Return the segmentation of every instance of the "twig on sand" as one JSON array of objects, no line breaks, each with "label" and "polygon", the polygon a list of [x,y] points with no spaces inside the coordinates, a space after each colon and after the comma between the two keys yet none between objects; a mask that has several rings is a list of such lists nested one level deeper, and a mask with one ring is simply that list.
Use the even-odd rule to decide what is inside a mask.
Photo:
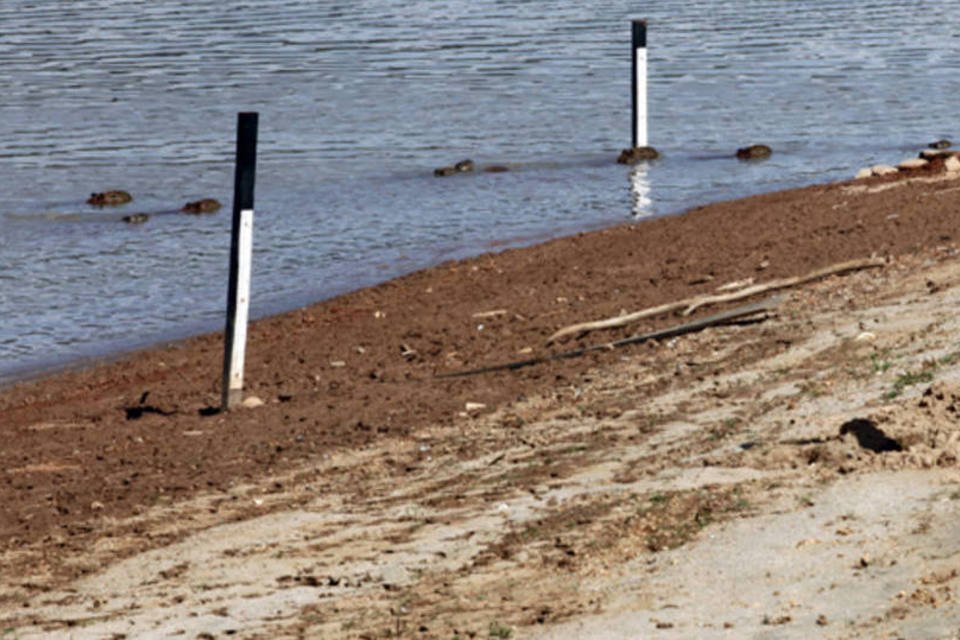
[{"label": "twig on sand", "polygon": [[870,268],[877,268],[886,264],[883,258],[866,258],[839,263],[815,270],[805,275],[781,279],[755,285],[730,293],[694,297],[649,308],[625,315],[567,326],[557,331],[547,339],[547,345],[570,334],[582,335],[594,330],[620,327],[645,318],[675,311],[682,309],[682,315],[687,316],[699,308],[708,305],[739,300],[762,293],[795,286],[832,275]]},{"label": "twig on sand", "polygon": [[752,320],[766,320],[766,313],[776,307],[781,301],[782,297],[776,296],[766,300],[742,306],[710,316],[659,330],[631,336],[615,341],[567,351],[539,357],[468,370],[437,374],[438,378],[462,377],[500,371],[513,370],[557,360],[579,357],[592,352],[611,350],[618,347],[645,342],[651,340],[660,340],[698,331],[708,327]]}]

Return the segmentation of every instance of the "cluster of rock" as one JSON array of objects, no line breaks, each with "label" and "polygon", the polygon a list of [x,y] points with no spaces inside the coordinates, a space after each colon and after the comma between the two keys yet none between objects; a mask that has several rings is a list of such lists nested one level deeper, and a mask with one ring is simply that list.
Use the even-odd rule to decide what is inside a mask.
[{"label": "cluster of rock", "polygon": [[[100,207],[124,205],[132,201],[133,197],[129,192],[121,190],[111,190],[102,192],[95,192],[86,200],[87,204]],[[217,200],[212,198],[205,198],[200,200],[188,202],[178,211],[187,214],[201,214],[214,213],[222,207],[221,203]],[[140,212],[121,217],[122,221],[131,224],[142,224],[149,220],[151,214]]]},{"label": "cluster of rock", "polygon": [[[622,150],[617,159],[618,164],[623,164],[632,165],[641,162],[655,160],[661,157],[657,149],[649,146],[630,148]],[[762,144],[755,144],[737,149],[735,157],[742,160],[755,160],[767,158],[772,155],[772,149],[768,145]]]},{"label": "cluster of rock", "polygon": [[942,173],[960,173],[960,151],[949,150],[952,144],[949,140],[939,140],[929,144],[927,149],[922,150],[916,158],[907,159],[895,166],[880,164],[860,169],[855,175],[855,179],[864,179],[874,177],[914,173],[919,172]]},{"label": "cluster of rock", "polygon": [[[452,176],[457,174],[473,172],[476,168],[475,164],[471,159],[466,159],[452,165],[441,167],[434,170],[434,175],[440,177]],[[502,165],[486,165],[479,170],[490,173],[500,173],[509,171],[509,167]]]}]

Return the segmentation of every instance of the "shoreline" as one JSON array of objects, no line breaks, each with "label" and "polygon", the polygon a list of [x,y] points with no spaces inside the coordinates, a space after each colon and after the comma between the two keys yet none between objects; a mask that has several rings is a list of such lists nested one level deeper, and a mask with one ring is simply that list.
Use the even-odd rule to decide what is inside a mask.
[{"label": "shoreline", "polygon": [[[411,549],[438,547],[459,569],[436,580],[460,586],[463,575],[501,582],[511,557],[538,557],[540,547],[525,548],[528,535],[562,560],[522,564],[531,584],[554,585],[455,613],[447,638],[466,626],[483,631],[494,614],[514,625],[573,622],[598,609],[579,588],[566,588],[567,571],[592,576],[613,557],[589,546],[593,531],[628,545],[623,551],[643,563],[657,560],[665,544],[680,561],[702,527],[738,527],[749,532],[751,514],[791,512],[788,506],[820,502],[809,497],[831,468],[776,497],[797,473],[790,442],[818,442],[851,417],[843,384],[870,382],[859,418],[877,411],[877,398],[904,391],[902,377],[933,362],[945,372],[956,360],[948,328],[935,312],[960,289],[954,218],[960,206],[960,179],[871,180],[811,186],[696,207],[685,214],[640,221],[439,265],[301,309],[255,321],[250,327],[246,391],[260,406],[218,413],[222,336],[215,332],[0,389],[0,567],[0,618],[8,628],[52,629],[78,618],[100,628],[102,595],[47,595],[100,593],[121,574],[140,581],[113,594],[103,629],[122,630],[139,615],[122,592],[158,589],[159,615],[178,625],[189,616],[162,585],[182,579],[186,590],[223,579],[200,569],[224,558],[246,572],[246,547],[269,550],[276,533],[306,526],[312,533],[288,544],[307,545],[347,526],[357,540],[380,540],[385,518],[398,528],[372,551],[341,551],[338,543],[320,545],[331,573],[361,563],[348,580],[353,590],[394,562],[408,587],[385,586],[349,605],[362,629],[391,626],[381,599],[432,588],[430,579],[410,581],[423,560],[405,560],[404,541],[440,526],[440,538],[410,542]],[[872,255],[885,257],[884,267],[790,289],[774,318],[500,373],[441,379],[436,375],[597,344],[683,322],[669,314],[545,347],[545,340],[560,327],[714,292],[725,283],[750,278],[761,283]],[[341,581],[340,572],[301,584],[306,548],[292,553],[257,589],[283,600],[291,587],[314,589]],[[677,500],[640,529],[611,515],[627,487],[635,500]],[[916,321],[932,323],[931,341],[900,374],[887,360],[930,330],[903,328]],[[309,606],[292,610],[294,629],[314,628]],[[230,616],[201,616],[188,626],[203,634]],[[737,616],[738,629],[767,625],[747,609]],[[335,615],[324,629],[336,635],[351,618]],[[417,616],[433,628],[430,611],[422,592]],[[909,403],[902,406],[907,426],[918,424]],[[854,470],[880,464],[870,451]],[[731,307],[719,304],[692,316],[697,319]],[[682,628],[691,621],[677,612],[670,623]],[[847,506],[821,514],[827,525]],[[828,610],[831,621],[845,614],[841,607]],[[821,354],[818,340],[837,343]],[[829,460],[850,460],[839,448]],[[814,418],[831,411],[826,427]],[[187,598],[183,607],[208,608]],[[950,480],[945,467],[934,483]],[[363,568],[369,552],[376,569]]]},{"label": "shoreline", "polygon": [[[867,185],[887,185],[891,180],[879,179],[818,185],[696,207],[683,214],[638,221],[439,265],[293,311],[258,320],[250,325],[245,395],[258,397],[265,404],[256,410],[217,414],[222,346],[220,333],[206,334],[0,388],[1,431],[9,444],[0,455],[0,467],[8,470],[0,516],[0,541],[26,543],[93,517],[125,517],[162,496],[180,499],[201,490],[224,490],[238,478],[261,475],[328,450],[362,446],[385,437],[403,437],[424,424],[454,425],[470,406],[482,405],[481,414],[582,377],[611,359],[603,353],[518,371],[441,381],[436,374],[550,353],[543,341],[559,327],[710,292],[726,282],[752,277],[759,282],[799,274],[825,265],[874,254],[896,256],[954,241],[953,216],[960,202],[953,180],[903,183],[879,192],[861,191]],[[602,342],[671,324],[669,317],[559,345],[555,349]],[[37,496],[63,494],[55,508],[37,502]],[[134,428],[143,442],[123,445]],[[170,428],[191,436],[169,439]]]},{"label": "shoreline", "polygon": [[[225,317],[209,322],[199,319],[158,333],[152,337],[124,341],[116,340],[94,343],[72,355],[60,357],[33,359],[0,372],[0,393],[17,384],[31,382],[73,371],[85,369],[134,357],[143,352],[167,347],[183,341],[210,335],[222,335]],[[556,236],[548,232],[515,236],[506,239],[489,241],[474,248],[454,244],[438,253],[444,256],[438,263],[425,259],[426,266],[403,267],[394,276],[369,284],[343,284],[333,289],[333,293],[317,299],[307,294],[289,295],[269,303],[249,319],[251,323],[291,313],[380,285],[449,263],[467,260],[491,253],[524,248],[581,233],[590,233],[627,224],[636,224],[635,220],[622,220],[618,222],[595,222],[583,227],[569,230],[569,234]],[[679,212],[657,215],[661,217],[683,214]]]},{"label": "shoreline", "polygon": [[[211,334],[0,392],[0,496],[0,626],[24,637],[196,636],[261,638],[348,637],[498,637],[577,638],[586,633],[614,638],[780,634],[800,638],[822,630],[838,637],[938,637],[960,623],[960,580],[952,563],[960,491],[955,406],[960,400],[960,362],[954,306],[960,298],[960,248],[948,231],[960,203],[959,178],[948,181],[866,182],[819,186],[700,207],[687,219],[634,224],[443,265],[253,325],[250,384],[264,405],[224,415],[203,411],[219,398],[220,337]],[[521,344],[543,353],[545,338],[560,326],[709,292],[746,274],[759,283],[876,253],[886,256],[879,266],[786,289],[775,312],[755,321],[509,372],[441,381],[434,374],[516,357]],[[665,315],[556,346],[592,345],[684,320]],[[860,440],[865,424],[901,447]],[[720,592],[730,583],[750,586],[735,598]]]}]

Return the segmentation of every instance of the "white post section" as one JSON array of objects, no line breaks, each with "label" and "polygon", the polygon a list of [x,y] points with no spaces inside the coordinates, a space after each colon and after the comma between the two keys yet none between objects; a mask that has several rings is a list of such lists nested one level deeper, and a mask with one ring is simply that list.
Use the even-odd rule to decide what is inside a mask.
[{"label": "white post section", "polygon": [[255,167],[258,113],[238,113],[237,141],[233,211],[231,238],[229,284],[227,306],[221,409],[225,411],[239,406],[242,401],[245,351],[249,310],[253,235]]},{"label": "white post section", "polygon": [[646,20],[633,20],[632,25],[633,65],[633,148],[648,147],[647,114],[647,58],[646,35]]},{"label": "white post section", "polygon": [[247,338],[247,329],[249,313],[253,236],[253,225],[254,213],[253,209],[243,209],[240,213],[238,244],[238,262],[236,304],[233,318],[234,334],[229,356],[229,372],[227,382],[227,396],[229,405],[234,406],[242,400],[245,349]]}]

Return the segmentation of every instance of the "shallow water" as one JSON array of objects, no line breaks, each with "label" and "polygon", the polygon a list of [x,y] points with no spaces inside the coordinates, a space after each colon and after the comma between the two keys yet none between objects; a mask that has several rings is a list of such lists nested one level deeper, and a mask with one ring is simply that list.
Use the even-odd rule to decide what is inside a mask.
[{"label": "shallow water", "polygon": [[[11,0],[0,5],[0,81],[6,89],[0,112],[4,142],[0,155],[0,380],[30,368],[223,327],[236,111],[260,111],[253,303],[254,315],[287,309],[445,260],[644,216],[674,213],[698,203],[850,176],[860,165],[901,160],[935,138],[954,136],[960,41],[960,0],[931,3],[749,0],[725,3],[671,0],[649,4],[645,17],[634,14],[636,3],[608,0],[581,3],[510,0],[409,0],[225,3],[202,0],[82,0],[46,2]],[[630,139],[629,21],[631,17],[649,18],[650,138],[666,158],[634,172],[612,161]],[[216,216],[162,215],[138,227],[120,223],[119,216],[139,211],[172,211],[188,200],[213,196],[228,205]],[[432,168],[465,158],[512,165],[511,173],[433,178]],[[136,202],[113,211],[85,206],[89,192],[111,188],[131,190]],[[748,165],[729,158],[737,146],[763,141],[776,149],[769,161]]]}]

